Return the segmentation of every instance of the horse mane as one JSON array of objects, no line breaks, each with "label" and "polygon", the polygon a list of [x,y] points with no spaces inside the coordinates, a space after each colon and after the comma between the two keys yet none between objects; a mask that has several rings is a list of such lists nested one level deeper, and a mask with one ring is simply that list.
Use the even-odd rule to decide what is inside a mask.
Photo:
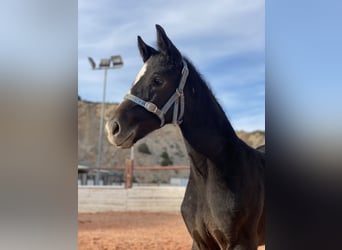
[{"label": "horse mane", "polygon": [[[207,115],[203,116],[198,116],[196,113],[192,119],[196,120],[200,123],[203,123],[211,125],[212,129],[217,129],[223,135],[232,139],[238,138],[222,107],[215,96],[209,84],[205,81],[203,77],[197,70],[193,64],[188,58],[184,57],[188,65],[189,70],[188,83],[187,81],[188,87],[194,96],[195,103],[191,103],[191,105],[195,105],[195,107],[204,107],[204,109],[200,111],[203,112]],[[211,119],[211,117],[215,117],[217,119]]]}]

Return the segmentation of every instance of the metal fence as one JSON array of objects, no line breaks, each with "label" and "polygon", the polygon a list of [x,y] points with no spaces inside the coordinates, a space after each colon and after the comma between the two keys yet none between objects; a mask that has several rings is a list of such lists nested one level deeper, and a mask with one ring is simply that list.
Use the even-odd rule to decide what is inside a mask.
[{"label": "metal fence", "polygon": [[188,166],[134,166],[134,164],[133,160],[127,159],[125,163],[125,166],[121,167],[122,166],[112,167],[94,167],[78,166],[78,171],[79,175],[81,178],[81,185],[85,185],[88,176],[90,171],[96,173],[100,171],[101,172],[105,173],[110,171],[114,171],[123,172],[124,186],[127,189],[132,188],[134,171],[156,170],[187,170],[191,168]]}]

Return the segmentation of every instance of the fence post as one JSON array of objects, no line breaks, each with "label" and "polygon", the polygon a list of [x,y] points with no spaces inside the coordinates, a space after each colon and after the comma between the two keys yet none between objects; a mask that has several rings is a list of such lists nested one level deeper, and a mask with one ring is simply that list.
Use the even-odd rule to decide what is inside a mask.
[{"label": "fence post", "polygon": [[133,160],[129,159],[126,159],[125,164],[125,188],[127,188],[125,189],[132,188],[133,172]]},{"label": "fence post", "polygon": [[89,173],[81,173],[81,185],[87,185],[87,174]]}]

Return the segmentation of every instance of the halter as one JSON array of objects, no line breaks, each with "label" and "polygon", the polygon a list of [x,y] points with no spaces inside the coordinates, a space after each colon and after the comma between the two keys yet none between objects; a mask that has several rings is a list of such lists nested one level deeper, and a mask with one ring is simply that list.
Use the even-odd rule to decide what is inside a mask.
[{"label": "halter", "polygon": [[[183,89],[185,85],[189,72],[186,61],[183,58],[183,63],[182,76],[178,87],[173,95],[169,99],[165,105],[160,110],[155,103],[145,101],[138,97],[131,94],[127,94],[124,98],[130,100],[139,105],[143,107],[148,111],[158,116],[161,121],[161,128],[165,123],[165,115],[172,105],[174,104],[173,113],[173,118],[172,120],[173,124],[182,124],[182,118],[184,114],[184,96]],[[180,112],[178,113],[179,109],[180,105]]]}]

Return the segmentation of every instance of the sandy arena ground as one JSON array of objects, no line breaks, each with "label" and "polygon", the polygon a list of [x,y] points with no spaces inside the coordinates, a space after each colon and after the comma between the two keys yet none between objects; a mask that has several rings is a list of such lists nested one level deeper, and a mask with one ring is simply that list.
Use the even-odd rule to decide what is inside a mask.
[{"label": "sandy arena ground", "polygon": [[[184,223],[180,214],[174,213],[154,213],[132,212],[110,212],[106,213],[97,213],[93,214],[83,213],[78,215],[78,249],[81,250],[187,250],[191,249],[192,241],[185,227]],[[265,247],[261,247],[257,250],[263,250]]]}]

